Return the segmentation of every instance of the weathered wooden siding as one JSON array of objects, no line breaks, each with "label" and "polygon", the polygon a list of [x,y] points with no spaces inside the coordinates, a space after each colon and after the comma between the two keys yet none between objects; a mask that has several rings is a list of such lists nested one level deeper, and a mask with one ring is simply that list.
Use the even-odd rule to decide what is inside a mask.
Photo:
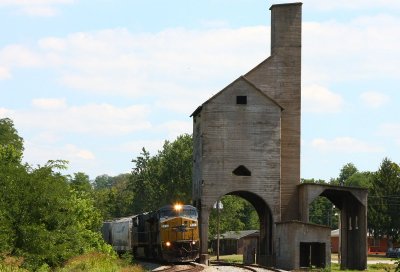
[{"label": "weathered wooden siding", "polygon": [[[289,4],[275,5],[271,7],[272,16],[271,37],[271,56],[244,76],[238,79],[203,104],[193,115],[194,120],[193,131],[194,142],[193,195],[195,204],[200,209],[201,239],[207,242],[209,213],[214,203],[223,195],[231,193],[247,198],[253,203],[260,216],[260,236],[259,263],[266,265],[273,265],[275,248],[272,242],[275,232],[273,223],[283,220],[299,220],[297,185],[300,183],[300,132],[301,88],[301,3]],[[241,164],[251,171],[251,176],[238,176],[231,173]],[[207,256],[207,243],[201,243],[201,261],[205,263]],[[247,96],[247,105],[236,104],[236,96]]]},{"label": "weathered wooden siding", "polygon": [[193,203],[199,210],[198,202],[202,196],[201,195],[202,171],[201,172],[202,158],[202,144],[201,137],[202,139],[201,122],[201,115],[193,116],[193,165],[192,184],[193,188],[192,197],[195,203]]},{"label": "weathered wooden siding", "polygon": [[285,109],[282,113],[281,128],[281,186],[282,220],[288,220],[299,219],[298,204],[298,195],[295,187],[300,183],[300,136],[301,130],[300,126],[301,116],[301,3],[296,4],[291,4],[275,5],[271,7],[272,18],[271,33],[271,56],[244,76],[265,93],[279,103]]},{"label": "weathered wooden siding", "polygon": [[[273,214],[274,220],[280,220],[280,129],[281,107],[260,92],[244,79],[240,78],[215,97],[204,104],[199,117],[196,118],[194,137],[196,146],[202,149],[195,154],[194,177],[198,180],[194,182],[194,191],[201,189],[202,207],[210,207],[223,195],[236,191],[247,191],[259,195],[269,206]],[[235,176],[232,171],[242,164],[251,172],[251,176]],[[247,96],[247,105],[236,104],[236,96]],[[199,138],[197,133],[202,133]],[[201,154],[202,158],[197,157]],[[203,182],[204,186],[199,185]]]}]

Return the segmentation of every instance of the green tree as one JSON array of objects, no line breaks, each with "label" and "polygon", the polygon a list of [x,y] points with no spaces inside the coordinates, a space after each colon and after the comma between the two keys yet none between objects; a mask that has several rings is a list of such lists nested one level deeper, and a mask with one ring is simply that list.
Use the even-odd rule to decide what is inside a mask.
[{"label": "green tree", "polygon": [[[94,201],[86,192],[78,190],[72,186],[67,177],[60,174],[58,170],[65,169],[67,161],[50,161],[45,165],[34,168],[27,164],[21,164],[23,146],[19,143],[23,142],[15,130],[11,121],[2,122],[1,135],[9,135],[1,138],[0,150],[0,254],[7,254],[24,258],[24,267],[35,270],[43,265],[58,266],[71,257],[92,250],[110,251],[110,247],[105,244],[99,232],[101,221],[100,213],[94,206]],[[4,123],[12,128],[4,128]],[[3,134],[4,130],[9,132]]]},{"label": "green tree", "polygon": [[248,200],[243,200],[244,203],[243,212],[241,219],[245,226],[244,225],[244,230],[256,230],[260,228],[260,224],[259,217],[255,209],[252,204],[247,201]]},{"label": "green tree", "polygon": [[[129,188],[130,174],[121,174],[115,177],[107,176],[105,177],[104,175],[99,178],[95,178],[95,187],[94,194],[96,201],[96,207],[101,211],[103,219],[110,219],[130,215],[134,213],[133,208],[133,192]],[[96,179],[97,181],[102,180],[101,183],[96,183]],[[103,183],[104,180],[107,183]]]},{"label": "green tree", "polygon": [[23,141],[22,137],[19,136],[17,131],[14,126],[14,124],[12,120],[8,118],[2,118],[4,119],[0,119],[0,146],[4,146],[8,145],[14,147],[14,151],[19,153],[22,158],[22,154],[24,150]]},{"label": "green tree", "polygon": [[72,178],[70,178],[70,181],[71,187],[77,191],[82,192],[91,193],[93,189],[91,185],[90,180],[88,175],[82,172],[77,172],[79,173],[74,173]]},{"label": "green tree", "polygon": [[348,163],[342,167],[338,178],[331,181],[332,186],[333,185],[346,186],[346,181],[354,174],[358,172],[358,170],[353,163]]},{"label": "green tree", "polygon": [[372,173],[370,172],[357,172],[353,174],[344,182],[345,186],[358,187],[365,188],[369,189],[371,187],[371,183]]},{"label": "green tree", "polygon": [[163,149],[158,155],[160,166],[160,180],[166,194],[161,197],[165,198],[161,201],[165,204],[173,203],[177,201],[185,203],[191,203],[192,187],[192,171],[193,149],[192,139],[191,135],[185,134],[178,137],[175,141],[171,142],[166,141],[164,144]]},{"label": "green tree", "polygon": [[340,172],[339,177],[335,179],[331,179],[330,185],[346,186],[355,187],[370,188],[371,184],[371,172],[365,171],[367,172],[359,172],[355,165],[352,163],[347,163],[341,168]]},{"label": "green tree", "polygon": [[309,217],[310,222],[316,224],[328,226],[334,229],[338,228],[338,216],[339,210],[334,206],[330,200],[325,197],[318,197],[310,204]]},{"label": "green tree", "polygon": [[178,202],[187,203],[191,203],[191,195],[192,187],[191,183],[192,177],[192,139],[191,135],[185,134],[180,136],[174,142],[165,141],[162,150],[158,151],[157,155],[153,156],[144,148],[139,156],[133,160],[134,166],[130,181],[129,188],[133,193],[133,212],[135,213],[154,210],[164,205]]},{"label": "green tree", "polygon": [[18,134],[11,119],[5,118],[0,120],[0,242],[0,253],[9,253],[13,250],[13,246],[16,240],[15,234],[13,231],[14,224],[13,223],[13,215],[11,211],[16,208],[15,199],[18,196],[14,193],[18,186],[17,181],[23,179],[25,172],[25,168],[20,164],[22,157],[24,148],[23,145],[23,140]]},{"label": "green tree", "polygon": [[107,188],[111,188],[113,184],[113,178],[108,175],[104,174],[104,175],[97,176],[94,181],[93,185],[94,189],[99,190]]},{"label": "green tree", "polygon": [[372,175],[371,180],[371,187],[368,202],[368,226],[369,232],[374,234],[374,236],[385,236],[392,240],[399,241],[400,239],[400,166],[387,158],[384,158],[377,172]]},{"label": "green tree", "polygon": [[[309,206],[309,219],[311,223],[328,226],[334,229],[338,227],[338,216],[337,216],[339,212],[337,208],[333,204],[330,200],[325,197],[320,196],[315,199]],[[318,179],[319,180],[311,179],[302,179],[301,182],[305,183],[328,184],[324,180]]]},{"label": "green tree", "polygon": [[[220,234],[224,233],[228,231],[239,231],[245,229],[245,223],[242,221],[245,203],[245,200],[239,197],[230,195],[224,195],[220,200],[222,204],[223,208],[219,209],[219,224]],[[217,209],[212,209],[209,220],[209,238],[211,239],[216,236],[217,232]]]},{"label": "green tree", "polygon": [[160,200],[160,191],[161,193],[165,192],[165,188],[161,188],[161,183],[159,179],[159,172],[157,158],[155,157],[151,157],[149,152],[143,147],[141,154],[133,161],[135,165],[132,172],[131,180],[129,186],[130,189],[133,193],[134,198],[133,209],[134,213],[139,213],[153,210],[157,208],[161,205]]}]

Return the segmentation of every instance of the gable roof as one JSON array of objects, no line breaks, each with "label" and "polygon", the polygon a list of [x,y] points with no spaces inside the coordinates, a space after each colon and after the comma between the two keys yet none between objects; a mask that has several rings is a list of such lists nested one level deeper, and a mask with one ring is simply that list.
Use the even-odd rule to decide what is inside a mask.
[{"label": "gable roof", "polygon": [[[247,236],[257,236],[259,235],[259,231],[257,230],[245,230],[241,231],[229,231],[223,234],[220,234],[220,239],[231,239],[238,240]],[[217,239],[217,235],[213,238],[216,239]]]},{"label": "gable roof", "polygon": [[208,102],[212,100],[223,92],[227,90],[232,85],[240,80],[243,80],[248,84],[255,90],[258,91],[258,92],[269,100],[271,101],[283,110],[285,109],[280,105],[280,104],[263,92],[255,85],[244,76],[241,76],[235,80],[220,91],[216,94],[214,95],[197,108],[190,116],[190,117],[195,116],[202,110],[203,105],[207,104]]}]

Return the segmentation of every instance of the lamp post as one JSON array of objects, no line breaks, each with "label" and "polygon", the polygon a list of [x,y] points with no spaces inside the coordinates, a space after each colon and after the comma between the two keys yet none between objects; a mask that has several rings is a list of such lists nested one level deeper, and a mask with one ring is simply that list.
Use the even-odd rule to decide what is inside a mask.
[{"label": "lamp post", "polygon": [[219,210],[223,208],[222,202],[218,200],[214,205],[214,209],[215,207],[217,211],[217,261],[219,261],[219,256],[220,256],[219,252],[220,240],[220,214]]}]

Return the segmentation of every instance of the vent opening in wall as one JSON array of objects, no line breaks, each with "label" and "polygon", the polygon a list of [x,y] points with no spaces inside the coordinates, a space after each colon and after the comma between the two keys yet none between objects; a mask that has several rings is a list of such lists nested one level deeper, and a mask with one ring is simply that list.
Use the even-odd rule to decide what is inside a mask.
[{"label": "vent opening in wall", "polygon": [[247,104],[247,96],[236,96],[236,103],[239,104]]},{"label": "vent opening in wall", "polygon": [[245,166],[241,165],[239,166],[234,170],[233,171],[232,173],[237,176],[251,176],[251,171],[246,168]]}]

